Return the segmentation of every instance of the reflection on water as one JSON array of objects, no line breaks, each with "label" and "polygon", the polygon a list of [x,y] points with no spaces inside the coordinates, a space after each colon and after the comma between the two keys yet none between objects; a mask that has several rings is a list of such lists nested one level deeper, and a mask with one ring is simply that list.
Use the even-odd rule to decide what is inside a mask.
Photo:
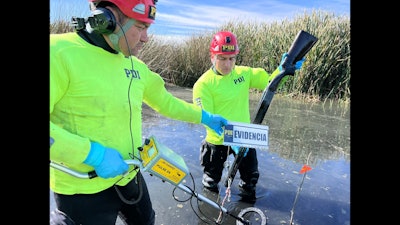
[{"label": "reflection on water", "polygon": [[[269,126],[269,135],[270,146],[269,151],[276,153],[281,157],[287,159],[292,160],[298,163],[305,163],[310,153],[310,159],[307,163],[314,167],[319,161],[341,159],[341,158],[350,161],[350,114],[348,109],[336,103],[328,103],[324,104],[318,103],[305,103],[284,98],[276,94],[266,114],[262,124]],[[258,103],[258,99],[255,98],[250,102],[253,114]]]}]

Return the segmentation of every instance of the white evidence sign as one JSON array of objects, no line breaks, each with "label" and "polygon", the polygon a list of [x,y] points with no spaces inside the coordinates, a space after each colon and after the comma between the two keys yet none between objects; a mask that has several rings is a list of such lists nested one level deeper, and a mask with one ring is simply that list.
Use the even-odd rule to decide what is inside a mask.
[{"label": "white evidence sign", "polygon": [[226,145],[232,146],[234,145],[242,147],[259,148],[264,149],[268,149],[268,135],[269,127],[265,125],[254,124],[246,123],[234,122],[230,122],[225,126],[224,133],[224,140],[223,144]]}]

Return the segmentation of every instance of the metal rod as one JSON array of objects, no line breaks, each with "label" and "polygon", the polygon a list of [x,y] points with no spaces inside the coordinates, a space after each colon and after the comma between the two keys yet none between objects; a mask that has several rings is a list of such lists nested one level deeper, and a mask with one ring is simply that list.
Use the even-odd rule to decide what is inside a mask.
[{"label": "metal rod", "polygon": [[[52,167],[59,170],[69,174],[76,177],[86,179],[90,179],[98,176],[97,175],[94,170],[92,171],[87,173],[81,172],[76,171],[61,164],[50,161],[50,167]],[[139,160],[135,160],[131,159],[132,160],[125,160],[125,162],[129,165],[134,165],[140,167],[142,166],[141,162]]]},{"label": "metal rod", "polygon": [[177,187],[189,194],[193,194],[194,196],[200,200],[205,202],[210,205],[216,208],[221,210],[225,213],[229,212],[228,211],[227,209],[221,206],[215,202],[202,195],[195,192],[190,189],[184,185],[183,184],[179,184]]}]

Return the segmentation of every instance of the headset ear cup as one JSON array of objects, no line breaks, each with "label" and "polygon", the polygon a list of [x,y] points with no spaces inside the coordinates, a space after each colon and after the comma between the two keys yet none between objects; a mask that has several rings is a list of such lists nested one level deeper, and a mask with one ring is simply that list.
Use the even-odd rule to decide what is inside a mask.
[{"label": "headset ear cup", "polygon": [[109,34],[113,33],[116,28],[116,21],[115,17],[111,11],[109,9],[105,8],[96,8],[98,9],[92,11],[92,16],[88,17],[88,21],[92,29],[99,32],[100,33],[105,34]]}]

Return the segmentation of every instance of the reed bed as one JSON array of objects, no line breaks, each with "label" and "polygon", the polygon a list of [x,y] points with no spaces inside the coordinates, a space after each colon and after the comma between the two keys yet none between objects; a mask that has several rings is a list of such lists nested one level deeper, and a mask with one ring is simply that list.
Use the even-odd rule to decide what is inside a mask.
[{"label": "reed bed", "polygon": [[[303,30],[317,37],[318,41],[306,56],[306,60],[301,70],[297,71],[294,76],[290,76],[278,93],[293,98],[301,98],[316,101],[339,100],[346,105],[350,105],[351,90],[350,85],[351,67],[350,54],[350,18],[346,16],[338,16],[327,11],[315,10],[309,13],[299,14],[289,21],[288,19],[272,22],[264,23],[248,21],[243,22],[238,19],[226,22],[221,27],[198,34],[194,34],[187,39],[174,42],[163,40],[154,35],[150,34],[150,39],[138,56],[154,71],[160,74],[166,81],[179,86],[191,88],[196,80],[211,66],[209,55],[209,44],[214,33],[221,30],[229,30],[236,34],[238,39],[240,52],[237,61],[237,65],[244,65],[264,68],[269,72],[274,71],[279,64],[282,54],[288,51],[298,32]],[[60,33],[74,31],[67,20],[60,19],[50,24],[50,33]]]}]

